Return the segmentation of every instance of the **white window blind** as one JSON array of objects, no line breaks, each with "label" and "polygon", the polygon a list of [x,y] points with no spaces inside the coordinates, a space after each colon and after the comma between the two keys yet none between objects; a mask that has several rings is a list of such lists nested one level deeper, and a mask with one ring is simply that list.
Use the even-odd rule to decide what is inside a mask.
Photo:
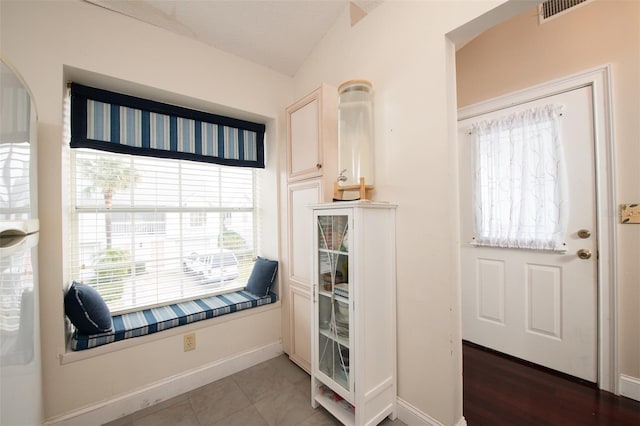
[{"label": "white window blind", "polygon": [[118,154],[88,149],[73,149],[71,153],[72,222],[71,242],[72,252],[70,270],[73,279],[92,286],[100,291],[113,313],[213,294],[244,287],[252,268],[256,250],[255,235],[256,213],[254,169],[180,160]]},{"label": "white window blind", "polygon": [[475,231],[474,244],[485,246],[550,250],[563,250],[568,214],[568,203],[566,185],[566,173],[562,145],[559,130],[559,119],[561,107],[556,105],[548,105],[512,114],[495,120],[475,122],[472,130],[473,138]]}]

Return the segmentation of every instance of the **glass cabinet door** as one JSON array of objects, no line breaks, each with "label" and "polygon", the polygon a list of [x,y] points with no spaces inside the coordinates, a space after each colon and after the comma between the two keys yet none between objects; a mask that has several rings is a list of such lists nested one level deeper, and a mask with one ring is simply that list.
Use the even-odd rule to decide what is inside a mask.
[{"label": "glass cabinet door", "polygon": [[317,267],[318,275],[318,336],[317,357],[319,370],[348,392],[351,391],[349,376],[350,335],[349,270],[348,230],[349,216],[345,215],[319,215],[317,219],[318,263]]}]

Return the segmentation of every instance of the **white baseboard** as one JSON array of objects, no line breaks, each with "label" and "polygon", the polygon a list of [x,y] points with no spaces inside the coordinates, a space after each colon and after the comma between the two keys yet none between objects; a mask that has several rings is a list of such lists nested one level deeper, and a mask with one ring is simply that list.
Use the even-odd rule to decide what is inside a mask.
[{"label": "white baseboard", "polygon": [[[443,424],[437,420],[424,413],[406,401],[400,398],[397,398],[397,404],[398,418],[403,422],[409,426],[443,426]],[[463,426],[463,424],[459,424],[458,426]],[[464,425],[466,425],[465,421]]]},{"label": "white baseboard", "polygon": [[621,374],[619,378],[619,389],[620,395],[633,399],[640,402],[640,379],[634,377]]},{"label": "white baseboard", "polygon": [[277,342],[269,345],[223,359],[176,376],[170,377],[133,392],[115,397],[70,413],[47,420],[43,425],[47,426],[76,426],[97,425],[103,424],[175,397],[275,357],[283,353],[282,342]]}]

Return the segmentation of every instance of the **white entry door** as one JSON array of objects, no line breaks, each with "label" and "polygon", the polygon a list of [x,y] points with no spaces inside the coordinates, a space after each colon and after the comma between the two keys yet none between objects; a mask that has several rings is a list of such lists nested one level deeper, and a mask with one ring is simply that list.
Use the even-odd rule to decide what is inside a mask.
[{"label": "white entry door", "polygon": [[[462,331],[463,339],[541,365],[593,382],[597,382],[597,246],[594,162],[594,136],[592,88],[588,86],[459,121],[460,187],[462,219],[461,224]],[[471,245],[474,237],[474,219],[470,128],[474,122],[507,116],[512,113],[548,104],[559,104],[563,107],[560,119],[560,133],[564,150],[568,181],[569,211],[564,252],[486,247]]]}]

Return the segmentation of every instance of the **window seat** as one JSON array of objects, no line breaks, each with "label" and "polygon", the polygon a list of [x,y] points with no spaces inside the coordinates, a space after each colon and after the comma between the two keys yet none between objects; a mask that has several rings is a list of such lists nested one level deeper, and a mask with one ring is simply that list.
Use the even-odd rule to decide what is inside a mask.
[{"label": "window seat", "polygon": [[271,292],[265,297],[260,297],[244,290],[189,301],[113,316],[113,329],[109,332],[94,334],[81,334],[76,328],[71,337],[71,349],[77,351],[91,348],[122,340],[146,335],[203,320],[239,311],[273,303],[277,300],[277,296]]}]

